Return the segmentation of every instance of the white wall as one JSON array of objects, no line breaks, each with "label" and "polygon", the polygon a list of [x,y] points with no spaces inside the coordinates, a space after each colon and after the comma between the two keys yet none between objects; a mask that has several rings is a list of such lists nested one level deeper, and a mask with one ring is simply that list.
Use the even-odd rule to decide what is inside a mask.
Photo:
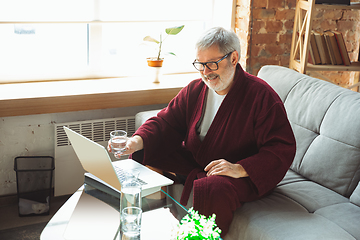
[{"label": "white wall", "polygon": [[143,106],[122,108],[98,110],[74,112],[21,116],[0,118],[0,196],[15,194],[17,193],[16,184],[16,173],[14,170],[14,158],[18,156],[54,156],[54,123],[59,123],[66,122],[119,117],[133,116],[140,111],[156,109],[164,107],[164,103],[159,105]]}]

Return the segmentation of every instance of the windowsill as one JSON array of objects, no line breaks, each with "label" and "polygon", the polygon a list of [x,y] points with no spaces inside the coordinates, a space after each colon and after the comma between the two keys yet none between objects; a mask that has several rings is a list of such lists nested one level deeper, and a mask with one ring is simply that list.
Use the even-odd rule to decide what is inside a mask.
[{"label": "windowsill", "polygon": [[167,103],[185,86],[192,80],[199,78],[199,73],[189,73],[187,74],[165,75],[160,79],[160,83],[152,83],[153,79],[147,77],[117,78],[107,79],[85,80],[46,82],[22,83],[8,84],[0,85],[0,117],[66,112],[126,107]]}]

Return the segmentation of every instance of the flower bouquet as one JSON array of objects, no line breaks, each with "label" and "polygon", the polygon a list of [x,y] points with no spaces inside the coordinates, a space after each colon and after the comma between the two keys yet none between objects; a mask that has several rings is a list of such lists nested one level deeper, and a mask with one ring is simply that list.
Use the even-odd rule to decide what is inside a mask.
[{"label": "flower bouquet", "polygon": [[220,236],[221,230],[217,226],[215,221],[216,215],[214,214],[208,218],[203,215],[199,214],[198,211],[193,210],[193,208],[190,208],[187,215],[183,217],[183,218],[174,230],[173,235],[174,235],[172,239],[181,240],[201,240],[206,239],[213,240],[217,240],[221,239]]}]

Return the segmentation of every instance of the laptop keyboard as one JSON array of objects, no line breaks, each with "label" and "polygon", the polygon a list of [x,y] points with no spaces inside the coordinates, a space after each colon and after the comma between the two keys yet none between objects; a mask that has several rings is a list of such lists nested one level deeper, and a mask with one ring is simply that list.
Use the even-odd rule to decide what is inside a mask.
[{"label": "laptop keyboard", "polygon": [[[120,182],[126,181],[125,180],[125,173],[123,169],[115,165],[113,165],[116,173]],[[137,178],[138,182],[142,185],[146,185],[147,183],[139,178]]]}]

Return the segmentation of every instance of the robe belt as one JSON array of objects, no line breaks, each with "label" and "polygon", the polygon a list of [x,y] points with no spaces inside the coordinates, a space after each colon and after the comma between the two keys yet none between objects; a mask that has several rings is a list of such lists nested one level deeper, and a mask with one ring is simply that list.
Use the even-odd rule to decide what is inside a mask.
[{"label": "robe belt", "polygon": [[187,177],[186,181],[185,182],[183,191],[181,196],[180,203],[181,204],[184,206],[186,206],[193,187],[193,184],[197,177],[197,174],[203,171],[203,170],[199,168],[196,168],[192,170]]}]

